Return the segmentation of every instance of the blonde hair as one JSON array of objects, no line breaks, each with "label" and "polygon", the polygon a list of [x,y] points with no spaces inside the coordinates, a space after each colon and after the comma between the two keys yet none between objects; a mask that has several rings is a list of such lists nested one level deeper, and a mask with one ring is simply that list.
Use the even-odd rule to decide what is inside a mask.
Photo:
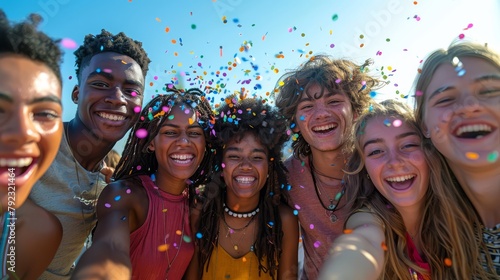
[{"label": "blonde hair", "polygon": [[[480,256],[475,233],[470,215],[466,215],[460,208],[469,207],[463,193],[456,185],[448,170],[445,160],[435,149],[430,140],[422,138],[422,147],[429,170],[429,187],[424,197],[425,203],[418,232],[424,245],[422,252],[430,266],[430,279],[470,279],[472,275],[480,276],[476,279],[490,279],[480,264]],[[346,192],[352,212],[366,205],[383,221],[385,228],[385,234],[387,250],[385,257],[385,269],[380,279],[412,279],[408,267],[424,275],[428,273],[411,261],[407,254],[406,229],[401,215],[394,207],[390,207],[390,202],[379,193],[367,175],[360,141],[360,137],[369,121],[376,117],[396,117],[421,135],[421,131],[409,106],[396,100],[388,100],[379,104],[373,103],[365,114],[361,115],[353,128],[353,132],[357,139],[355,143],[355,150],[347,166],[347,188]],[[449,259],[453,262],[451,267],[446,266],[445,259]]]},{"label": "blonde hair", "polygon": [[[427,106],[425,95],[432,78],[439,66],[445,63],[452,63],[453,58],[458,57],[458,58],[469,57],[481,59],[494,66],[500,70],[500,54],[493,51],[485,45],[464,41],[459,42],[454,42],[446,49],[438,49],[431,53],[424,61],[414,82],[415,100],[415,113],[416,121],[420,128],[425,128],[424,120],[425,110]],[[465,214],[475,227],[475,235],[479,237],[477,243],[483,253],[484,251],[486,259],[482,263],[488,268],[490,272],[495,273],[495,271],[491,257],[482,238],[483,234],[482,224],[479,217],[476,212],[474,207],[459,184],[454,184],[452,193],[460,193],[465,203],[460,210]],[[454,174],[448,168],[446,173]],[[489,275],[497,279],[498,275],[495,276]]]}]

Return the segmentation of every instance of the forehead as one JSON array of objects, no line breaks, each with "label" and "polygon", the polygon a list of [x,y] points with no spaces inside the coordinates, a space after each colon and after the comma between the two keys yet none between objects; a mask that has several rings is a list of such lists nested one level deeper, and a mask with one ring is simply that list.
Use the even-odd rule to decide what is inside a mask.
[{"label": "forehead", "polygon": [[183,103],[176,103],[170,110],[168,114],[168,116],[164,123],[174,123],[187,122],[191,125],[196,125],[197,123],[198,118],[195,109]]},{"label": "forehead", "polygon": [[426,98],[428,98],[430,94],[443,87],[450,87],[465,83],[473,83],[478,78],[494,74],[500,74],[500,67],[494,65],[488,61],[481,58],[471,57],[464,57],[459,59],[462,64],[462,68],[466,70],[465,74],[460,77],[451,62],[441,63],[436,69],[432,77],[426,92]]},{"label": "forehead", "polygon": [[127,76],[138,76],[143,77],[142,71],[138,63],[130,57],[125,55],[113,52],[104,52],[95,55],[91,57],[89,63],[84,69],[82,73],[87,75],[99,69],[104,72],[114,75],[119,75],[123,73],[127,74]]},{"label": "forehead", "polygon": [[261,143],[260,139],[257,138],[253,133],[249,132],[245,132],[242,136],[238,135],[233,136],[226,144],[226,149],[229,147],[239,147],[242,149],[261,149],[268,150]]},{"label": "forehead", "polygon": [[364,143],[369,140],[374,138],[381,139],[386,139],[393,138],[398,135],[409,132],[416,132],[415,128],[411,126],[401,118],[397,116],[378,116],[366,121],[364,128],[361,131],[360,143]]},{"label": "forehead", "polygon": [[24,98],[33,95],[33,97],[49,95],[53,95],[59,98],[61,97],[61,86],[57,77],[51,69],[41,62],[35,61],[20,55],[12,54],[0,54],[0,91],[6,94],[12,95],[13,98]]}]

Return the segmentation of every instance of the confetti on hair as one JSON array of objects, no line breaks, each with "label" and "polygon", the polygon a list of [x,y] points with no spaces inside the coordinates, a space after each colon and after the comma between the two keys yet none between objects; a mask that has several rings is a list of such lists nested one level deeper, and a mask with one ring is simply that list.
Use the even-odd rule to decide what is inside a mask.
[{"label": "confetti on hair", "polygon": [[137,135],[135,136],[141,139],[146,138],[148,134],[148,131],[146,129],[142,128],[140,129],[138,129],[135,134]]},{"label": "confetti on hair", "polygon": [[449,258],[445,258],[444,261],[445,266],[450,267],[452,266],[452,260]]},{"label": "confetti on hair", "polygon": [[383,251],[387,251],[388,249],[386,243],[383,241],[382,240],[381,246],[383,250]]}]

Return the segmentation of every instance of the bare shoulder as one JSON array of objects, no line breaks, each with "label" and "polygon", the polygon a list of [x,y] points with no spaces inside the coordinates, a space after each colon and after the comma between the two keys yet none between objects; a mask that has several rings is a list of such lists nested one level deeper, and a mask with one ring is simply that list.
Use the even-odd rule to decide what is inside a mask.
[{"label": "bare shoulder", "polygon": [[46,268],[50,263],[56,252],[61,242],[63,231],[60,221],[51,213],[36,204],[29,199],[15,212],[18,219],[18,224],[16,227],[16,238],[15,242],[16,248],[17,265],[16,272],[22,279],[36,279]]}]

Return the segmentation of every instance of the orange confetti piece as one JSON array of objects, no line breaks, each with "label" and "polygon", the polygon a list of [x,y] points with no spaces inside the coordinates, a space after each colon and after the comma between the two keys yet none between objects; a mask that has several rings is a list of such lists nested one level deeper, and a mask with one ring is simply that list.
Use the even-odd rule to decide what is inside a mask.
[{"label": "orange confetti piece", "polygon": [[178,42],[174,39],[171,40],[172,44],[176,44]]},{"label": "orange confetti piece", "polygon": [[449,258],[445,258],[444,261],[445,266],[450,267],[452,266],[452,260]]},{"label": "orange confetti piece", "polygon": [[177,230],[176,233],[178,235],[182,235],[182,231],[181,230]]},{"label": "orange confetti piece", "polygon": [[364,44],[362,44],[364,43],[360,44],[360,48],[364,47]]},{"label": "orange confetti piece", "polygon": [[169,244],[163,244],[158,246],[158,251],[161,252],[166,252],[168,250],[169,246]]},{"label": "orange confetti piece", "polygon": [[346,234],[350,234],[354,231],[351,229],[344,229],[343,233]]},{"label": "orange confetti piece", "polygon": [[416,5],[419,3],[416,1],[414,1],[413,4]]},{"label": "orange confetti piece", "polygon": [[165,213],[169,210],[167,209],[162,209],[162,212]]},{"label": "orange confetti piece", "polygon": [[473,160],[477,160],[479,158],[479,154],[472,152],[467,152],[466,155],[467,158]]},{"label": "orange confetti piece", "polygon": [[246,257],[243,257],[242,260],[244,262],[248,261],[247,260]]},{"label": "orange confetti piece", "polygon": [[168,27],[166,27],[165,30],[166,33],[170,32],[170,28]]},{"label": "orange confetti piece", "polygon": [[152,82],[151,81],[149,85],[152,86],[155,84]]},{"label": "orange confetti piece", "polygon": [[386,242],[382,242],[381,245],[382,249],[385,251],[389,250],[388,249],[386,244],[384,243]]},{"label": "orange confetti piece", "polygon": [[191,118],[189,118],[188,121],[191,126],[194,122],[195,121]]}]

